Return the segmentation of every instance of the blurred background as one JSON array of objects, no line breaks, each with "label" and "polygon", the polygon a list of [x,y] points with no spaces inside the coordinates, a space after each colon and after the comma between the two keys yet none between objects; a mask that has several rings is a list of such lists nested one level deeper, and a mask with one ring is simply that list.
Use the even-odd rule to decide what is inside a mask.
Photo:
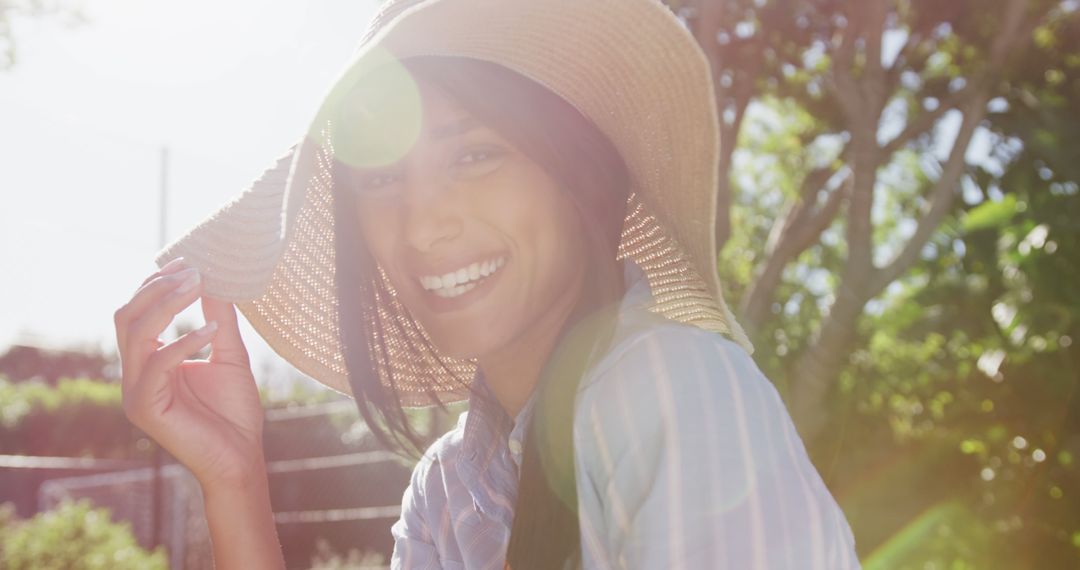
[{"label": "blurred background", "polygon": [[[717,235],[723,249],[717,263],[728,297],[756,345],[755,359],[782,393],[819,471],[848,516],[865,569],[1080,569],[1080,66],[1080,0],[667,0],[698,41],[712,64],[723,141]],[[0,0],[0,504],[0,568],[60,567],[206,568],[209,554],[198,489],[188,474],[128,423],[121,412],[112,315],[154,270],[153,253],[249,184],[302,134],[321,95],[353,50],[377,0],[188,0]],[[350,401],[319,387],[279,358],[241,321],[267,408],[267,449],[274,507],[287,562],[293,568],[378,568],[388,564],[391,525],[412,465],[376,447]],[[449,428],[459,410],[416,413],[415,420],[432,439]],[[198,303],[181,314],[163,341],[203,323]]]}]

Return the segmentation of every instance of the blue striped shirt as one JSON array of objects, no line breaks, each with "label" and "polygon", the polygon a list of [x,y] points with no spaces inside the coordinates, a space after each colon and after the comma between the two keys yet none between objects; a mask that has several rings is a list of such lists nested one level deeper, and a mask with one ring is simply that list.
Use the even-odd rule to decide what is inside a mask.
[{"label": "blue striped shirt", "polygon": [[[743,348],[717,334],[666,319],[644,308],[653,297],[641,268],[627,259],[624,264],[628,287],[621,304],[613,344],[580,381],[573,430],[583,568],[667,568],[844,570],[860,568],[849,524],[810,460],[778,393]],[[436,441],[417,464],[403,497],[401,517],[391,528],[395,543],[392,559],[393,569],[503,569],[515,504],[523,434],[535,401],[531,398],[513,420],[490,398],[473,398],[455,428]],[[481,374],[477,386],[486,391]]]}]

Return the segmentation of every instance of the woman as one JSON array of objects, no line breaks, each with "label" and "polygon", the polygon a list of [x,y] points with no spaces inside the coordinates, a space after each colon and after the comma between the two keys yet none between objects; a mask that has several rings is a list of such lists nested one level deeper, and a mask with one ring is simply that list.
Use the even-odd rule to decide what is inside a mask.
[{"label": "woman", "polygon": [[[394,525],[394,568],[858,568],[850,528],[810,462],[776,392],[749,358],[750,346],[723,301],[716,278],[712,231],[718,137],[708,63],[668,8],[653,0],[405,0],[387,3],[373,21],[354,59],[326,97],[306,137],[252,187],[157,255],[161,267],[116,314],[127,415],[192,470],[202,487],[218,568],[280,567],[282,563],[270,509],[261,442],[262,414],[232,302],[281,356],[320,382],[355,396],[361,413],[384,444],[418,446],[402,409],[469,399],[469,412],[421,456],[403,499],[401,517]],[[199,297],[209,325],[165,345],[156,339],[177,313]],[[209,361],[184,360],[210,342]]]}]

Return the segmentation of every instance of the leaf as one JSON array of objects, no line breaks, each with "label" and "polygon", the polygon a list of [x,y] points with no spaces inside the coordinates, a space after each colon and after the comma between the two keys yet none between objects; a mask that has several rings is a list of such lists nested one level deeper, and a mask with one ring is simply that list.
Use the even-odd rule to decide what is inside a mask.
[{"label": "leaf", "polygon": [[1011,220],[1016,211],[1016,197],[1010,194],[1005,196],[1003,200],[992,202],[985,202],[967,212],[963,219],[962,226],[965,233],[969,233],[994,227],[999,227]]}]

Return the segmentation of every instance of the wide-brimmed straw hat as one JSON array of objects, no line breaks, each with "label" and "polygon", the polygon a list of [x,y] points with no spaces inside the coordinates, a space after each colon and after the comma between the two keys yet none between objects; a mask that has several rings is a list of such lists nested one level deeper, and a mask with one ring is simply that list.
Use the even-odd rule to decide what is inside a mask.
[{"label": "wide-brimmed straw hat", "polygon": [[[372,70],[415,56],[453,56],[483,60],[504,66],[547,87],[573,105],[612,141],[630,170],[632,183],[619,256],[630,258],[644,270],[655,300],[648,309],[672,319],[725,335],[751,352],[751,345],[724,302],[716,268],[715,223],[720,139],[708,60],[678,18],[658,0],[398,0],[384,3],[369,25],[355,54],[329,91],[305,135],[249,187],[156,254],[158,267],[181,255],[202,273],[205,295],[232,302],[273,349],[303,373],[340,392],[351,393],[339,334],[335,280],[332,151],[327,137],[340,97]],[[409,327],[386,327],[380,330],[389,348],[388,361],[379,364],[392,369],[403,406],[422,406],[468,398],[460,379],[472,379],[476,363],[439,355],[418,323]],[[407,309],[392,296],[380,299],[376,312],[394,322],[410,318]]]}]

